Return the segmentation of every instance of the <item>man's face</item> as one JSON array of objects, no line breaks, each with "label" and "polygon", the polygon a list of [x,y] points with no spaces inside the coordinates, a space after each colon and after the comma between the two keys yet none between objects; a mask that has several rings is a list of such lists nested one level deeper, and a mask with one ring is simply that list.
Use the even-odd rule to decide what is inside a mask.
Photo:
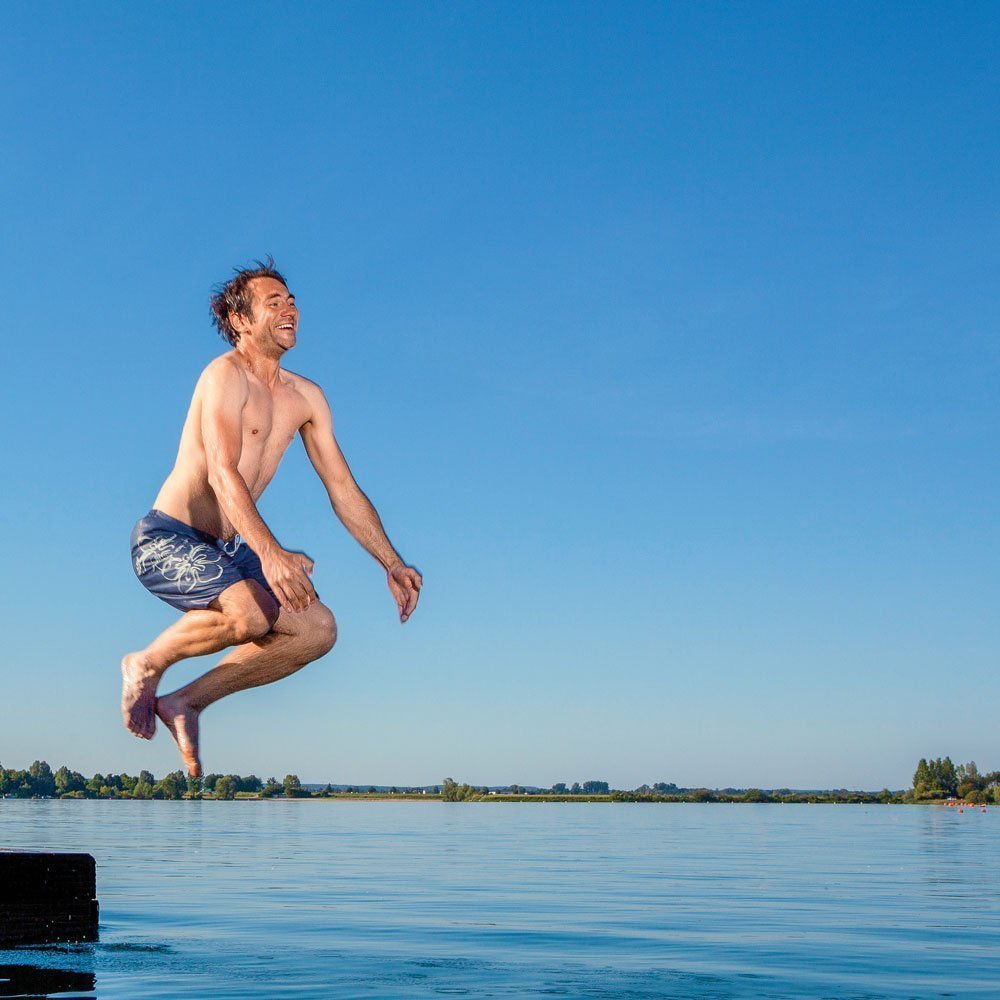
[{"label": "man's face", "polygon": [[298,312],[294,297],[282,282],[270,277],[260,277],[253,280],[250,288],[252,301],[252,318],[238,316],[241,340],[245,337],[256,347],[270,355],[275,348],[281,354],[295,346],[298,318]]}]

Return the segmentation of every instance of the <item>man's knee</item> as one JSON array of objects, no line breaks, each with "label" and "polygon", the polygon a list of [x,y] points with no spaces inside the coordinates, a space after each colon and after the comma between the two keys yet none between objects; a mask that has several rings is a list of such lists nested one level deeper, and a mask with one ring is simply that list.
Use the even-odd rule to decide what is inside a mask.
[{"label": "man's knee", "polygon": [[317,603],[309,609],[310,620],[308,629],[306,633],[306,640],[312,660],[323,656],[333,648],[337,638],[337,627],[333,614],[325,605]]}]

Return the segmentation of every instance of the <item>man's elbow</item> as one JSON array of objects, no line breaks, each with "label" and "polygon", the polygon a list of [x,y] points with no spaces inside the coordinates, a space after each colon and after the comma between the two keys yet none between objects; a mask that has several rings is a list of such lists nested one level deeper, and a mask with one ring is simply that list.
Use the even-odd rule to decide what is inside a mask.
[{"label": "man's elbow", "polygon": [[234,475],[237,474],[237,470],[225,464],[219,463],[209,463],[207,471],[207,478],[209,485],[217,495],[227,493],[231,488]]}]

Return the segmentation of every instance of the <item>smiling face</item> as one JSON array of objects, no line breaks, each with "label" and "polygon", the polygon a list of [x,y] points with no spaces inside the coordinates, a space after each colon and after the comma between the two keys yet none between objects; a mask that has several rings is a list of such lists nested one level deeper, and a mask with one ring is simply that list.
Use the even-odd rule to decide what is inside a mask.
[{"label": "smiling face", "polygon": [[248,348],[267,356],[278,356],[295,346],[298,320],[298,313],[294,296],[281,281],[270,277],[256,277],[251,284],[251,315],[230,314],[230,321],[239,334],[240,349]]}]

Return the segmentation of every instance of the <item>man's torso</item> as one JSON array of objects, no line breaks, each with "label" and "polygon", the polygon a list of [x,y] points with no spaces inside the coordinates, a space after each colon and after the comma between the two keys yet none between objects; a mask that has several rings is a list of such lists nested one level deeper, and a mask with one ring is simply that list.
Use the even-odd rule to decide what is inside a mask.
[{"label": "man's torso", "polygon": [[[270,387],[243,368],[231,353],[214,360],[209,367],[220,364],[237,364],[246,377],[248,394],[241,418],[242,446],[238,469],[256,503],[272,479],[283,456],[298,430],[310,417],[311,411],[306,392],[311,384],[300,376],[280,369],[274,385]],[[185,422],[175,465],[156,498],[154,507],[175,518],[219,538],[231,538],[236,532],[224,513],[209,482],[207,454],[202,430],[203,384],[201,379],[195,390]]]}]

